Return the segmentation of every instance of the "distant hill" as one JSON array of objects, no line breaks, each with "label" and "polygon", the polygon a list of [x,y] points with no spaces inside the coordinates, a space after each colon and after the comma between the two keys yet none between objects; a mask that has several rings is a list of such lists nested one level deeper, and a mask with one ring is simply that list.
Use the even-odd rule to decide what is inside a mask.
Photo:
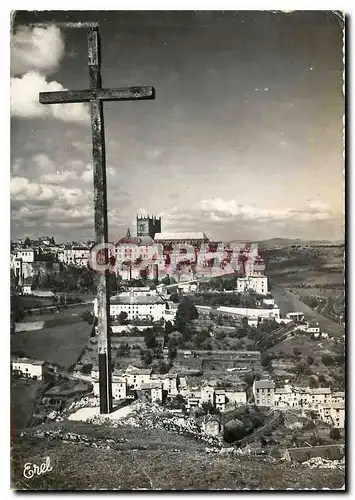
[{"label": "distant hill", "polygon": [[280,247],[287,247],[293,245],[344,245],[344,241],[339,240],[335,241],[325,240],[303,240],[299,238],[271,238],[271,239],[255,241],[251,242],[250,240],[234,240],[228,243],[232,244],[241,245],[248,243],[255,243],[265,248]]}]

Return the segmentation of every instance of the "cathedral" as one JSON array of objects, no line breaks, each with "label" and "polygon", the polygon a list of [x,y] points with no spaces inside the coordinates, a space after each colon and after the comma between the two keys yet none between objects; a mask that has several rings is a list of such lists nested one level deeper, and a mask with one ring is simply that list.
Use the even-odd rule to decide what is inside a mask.
[{"label": "cathedral", "polygon": [[227,244],[210,241],[204,232],[191,232],[169,233],[161,232],[161,217],[137,215],[136,221],[137,227],[137,237],[132,237],[129,228],[126,235],[115,243],[116,251],[116,272],[125,280],[142,278],[161,279],[168,275],[173,276],[179,281],[195,279],[199,277],[209,277],[232,273],[236,271],[242,275],[263,275],[265,268],[263,260],[257,255],[250,258],[251,254],[248,248],[236,251]]}]

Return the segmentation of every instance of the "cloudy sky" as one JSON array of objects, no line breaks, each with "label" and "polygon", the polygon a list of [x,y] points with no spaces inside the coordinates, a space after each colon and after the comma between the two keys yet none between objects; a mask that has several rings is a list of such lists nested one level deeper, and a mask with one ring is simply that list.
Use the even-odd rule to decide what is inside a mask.
[{"label": "cloudy sky", "polygon": [[[134,234],[136,212],[162,215],[163,231],[203,231],[214,240],[257,240],[275,237],[314,239],[339,239],[343,237],[343,161],[342,140],[344,101],[342,87],[342,28],[337,17],[329,12],[272,13],[267,11],[239,12],[53,12],[17,12],[11,43],[11,167],[12,237],[52,234],[58,241],[94,238],[90,116],[88,107],[82,104],[43,106],[38,103],[38,92],[63,89],[83,89],[88,87],[86,30],[60,29],[54,24],[59,21],[95,20],[101,24],[103,86],[152,85],[157,89],[155,101],[113,102],[104,104],[106,132],[109,238],[116,239],[130,227]],[[48,28],[33,28],[30,23],[49,21]]]}]

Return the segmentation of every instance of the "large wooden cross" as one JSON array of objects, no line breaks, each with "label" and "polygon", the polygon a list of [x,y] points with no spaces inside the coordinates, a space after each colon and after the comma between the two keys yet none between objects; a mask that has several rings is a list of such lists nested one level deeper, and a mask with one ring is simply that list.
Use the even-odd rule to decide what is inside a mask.
[{"label": "large wooden cross", "polygon": [[[93,157],[94,212],[96,244],[108,243],[107,212],[106,164],[103,108],[103,101],[155,99],[155,89],[149,86],[108,89],[102,88],[100,65],[100,39],[98,25],[94,23],[62,23],[63,28],[72,27],[88,28],[88,52],[89,80],[90,88],[86,90],[74,90],[51,92],[40,92],[38,101],[43,104],[52,104],[90,102],[91,110]],[[110,302],[108,286],[108,271],[98,273],[97,286],[98,312],[98,350],[99,372],[100,414],[106,414],[112,412],[112,377],[110,327]],[[108,258],[108,252],[105,253],[106,263]]]}]

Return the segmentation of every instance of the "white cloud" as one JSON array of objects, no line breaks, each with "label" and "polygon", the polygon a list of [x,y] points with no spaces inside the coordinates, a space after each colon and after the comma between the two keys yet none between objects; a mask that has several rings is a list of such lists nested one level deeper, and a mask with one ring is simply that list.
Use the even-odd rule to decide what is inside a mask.
[{"label": "white cloud", "polygon": [[55,184],[59,184],[68,182],[78,180],[78,176],[76,172],[72,171],[65,170],[63,171],[58,171],[58,173],[53,173],[43,174],[40,178],[40,182],[44,183]]},{"label": "white cloud", "polygon": [[10,105],[11,115],[24,118],[42,118],[50,116],[68,122],[89,123],[90,117],[88,106],[82,103],[72,104],[64,104],[44,105],[39,103],[39,92],[45,92],[65,90],[61,84],[55,81],[47,82],[44,76],[36,72],[32,71],[20,77],[11,78],[10,89]]},{"label": "white cloud", "polygon": [[24,177],[12,177],[10,182],[11,200],[13,202],[28,202],[34,204],[45,201],[54,205],[69,208],[86,205],[91,202],[91,197],[88,191],[77,188],[68,188],[57,185],[48,185],[38,182],[33,182]]},{"label": "white cloud", "polygon": [[36,70],[47,75],[57,68],[64,55],[64,48],[65,50],[64,40],[60,31],[56,26],[52,25],[47,27],[36,27],[32,29],[27,27],[21,26],[11,38],[11,75],[20,75],[30,71]]},{"label": "white cloud", "polygon": [[[85,182],[88,183],[93,183],[93,168],[92,164],[87,164],[85,169],[82,173],[80,179]],[[106,169],[106,176],[109,177],[114,177],[116,174],[116,170],[112,167],[108,166]]]},{"label": "white cloud", "polygon": [[330,218],[332,215],[327,205],[319,202],[310,202],[304,210],[289,209],[291,208],[271,209],[269,210],[256,207],[237,204],[236,200],[224,200],[220,198],[201,200],[200,207],[210,219],[216,221],[226,220],[232,218],[239,218],[251,220],[255,219],[274,220],[297,219],[301,221],[324,220]]},{"label": "white cloud", "polygon": [[54,81],[48,81],[47,77],[53,70],[57,69],[64,55],[64,40],[59,29],[53,25],[42,28],[37,27],[33,28],[22,27],[12,36],[11,45],[11,72],[12,76],[10,85],[11,91],[10,104],[11,115],[23,118],[41,118],[50,117],[67,122],[89,123],[90,117],[88,105],[83,103],[71,104],[65,104],[43,105],[39,103],[39,92],[66,90],[61,83]]}]

